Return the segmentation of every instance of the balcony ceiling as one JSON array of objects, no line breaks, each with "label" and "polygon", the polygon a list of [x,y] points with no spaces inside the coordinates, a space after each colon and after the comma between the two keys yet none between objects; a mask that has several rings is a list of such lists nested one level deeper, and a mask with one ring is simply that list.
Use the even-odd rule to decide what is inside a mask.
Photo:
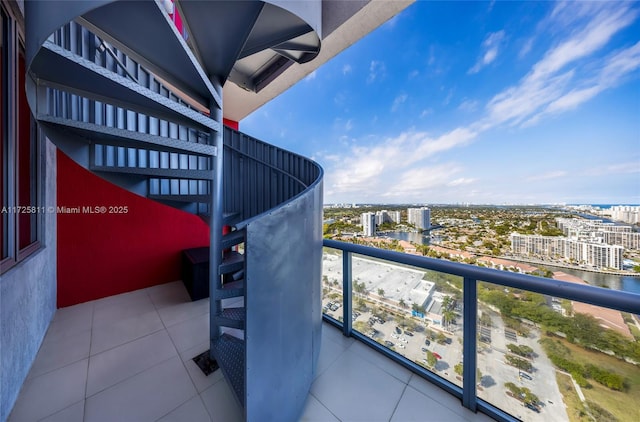
[{"label": "balcony ceiling", "polygon": [[[306,63],[285,65],[283,71],[267,81],[255,92],[241,88],[238,84],[230,81],[240,82],[241,78],[235,77],[232,71],[230,79],[224,86],[224,117],[234,121],[240,121],[269,101],[282,93],[321,66],[342,51],[359,40],[410,5],[414,0],[385,1],[375,0],[371,1],[363,0],[324,0],[323,5],[323,26],[322,31],[323,37],[320,52],[317,57]],[[308,44],[311,40],[305,39],[310,35],[304,34],[294,40],[296,45],[286,46],[280,46],[282,50],[272,56],[272,60],[291,54],[300,54],[300,45]],[[242,59],[236,62],[235,69],[247,73],[255,60],[261,60],[265,58],[254,55]]]}]

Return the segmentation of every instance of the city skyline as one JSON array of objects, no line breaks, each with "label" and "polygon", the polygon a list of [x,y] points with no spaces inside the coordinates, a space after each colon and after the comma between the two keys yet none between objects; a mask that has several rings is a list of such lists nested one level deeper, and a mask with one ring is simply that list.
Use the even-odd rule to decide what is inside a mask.
[{"label": "city skyline", "polygon": [[324,203],[450,203],[495,204],[606,203],[617,204],[640,203],[640,70],[640,9],[637,3],[607,2],[552,3],[548,2],[418,2],[240,123],[243,131],[304,155],[311,156],[325,168]]}]

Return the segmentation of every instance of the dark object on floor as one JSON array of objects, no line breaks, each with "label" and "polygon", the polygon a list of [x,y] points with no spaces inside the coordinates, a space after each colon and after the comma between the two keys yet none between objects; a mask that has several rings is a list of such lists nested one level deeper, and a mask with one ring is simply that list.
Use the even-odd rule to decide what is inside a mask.
[{"label": "dark object on floor", "polygon": [[209,350],[208,350],[197,356],[192,359],[204,374],[207,376],[216,371],[219,367],[217,361],[210,358],[209,355]]}]

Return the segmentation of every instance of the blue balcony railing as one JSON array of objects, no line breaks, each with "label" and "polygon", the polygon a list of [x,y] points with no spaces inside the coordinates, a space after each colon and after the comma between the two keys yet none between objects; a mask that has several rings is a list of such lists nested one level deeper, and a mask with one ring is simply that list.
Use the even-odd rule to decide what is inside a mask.
[{"label": "blue balcony railing", "polygon": [[[553,332],[523,318],[510,318],[485,300],[491,294],[496,298],[517,292],[523,301],[532,298],[549,302],[539,304],[548,314],[555,315],[551,309],[563,315],[570,301],[581,306],[591,305],[612,310],[622,319],[620,312],[640,315],[640,295],[636,294],[424,257],[324,239],[325,259],[323,266],[323,286],[324,320],[342,330],[344,335],[358,339],[394,361],[461,399],[462,405],[473,411],[481,411],[498,420],[540,420],[558,410],[565,412],[562,397],[556,386],[555,376],[566,376],[571,380],[570,374],[554,367],[546,356],[540,339],[557,335],[559,344],[563,333]],[[450,309],[457,311],[447,324],[435,317],[444,313],[442,309],[434,312],[430,321],[425,310],[415,312],[434,291],[443,288],[447,289],[454,301],[454,307],[447,303]],[[376,316],[378,311],[398,321],[413,320],[414,332],[392,327]],[[429,365],[426,359],[416,359],[419,349],[428,355],[449,353],[448,363]],[[496,327],[504,322],[529,325],[532,334],[522,334],[518,328]],[[410,303],[397,303],[406,288],[405,297],[417,297],[413,313]],[[529,344],[535,351],[523,358],[510,352],[519,347],[530,350]],[[527,394],[540,390],[549,399],[532,401]],[[437,289],[428,279],[438,274],[442,282]],[[541,369],[521,370],[519,364],[527,365]],[[487,376],[479,372],[479,355]],[[365,334],[363,315],[369,318]],[[424,286],[425,293],[414,293],[421,289],[413,286]],[[437,332],[441,343],[434,342]],[[505,338],[495,335],[504,331]],[[460,316],[463,325],[456,324]],[[583,402],[589,403],[579,392]],[[555,389],[555,395],[546,392]]]}]

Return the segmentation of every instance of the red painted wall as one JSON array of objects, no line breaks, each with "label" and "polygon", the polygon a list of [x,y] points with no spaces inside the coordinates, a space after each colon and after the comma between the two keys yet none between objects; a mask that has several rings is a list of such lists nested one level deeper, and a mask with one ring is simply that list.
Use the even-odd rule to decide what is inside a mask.
[{"label": "red painted wall", "polygon": [[223,118],[223,123],[224,125],[229,127],[232,129],[237,130],[235,131],[239,130],[239,122],[225,118]]},{"label": "red painted wall", "polygon": [[[180,279],[181,249],[209,245],[209,227],[198,217],[144,198],[113,185],[76,164],[59,150],[57,156],[57,197],[58,207],[106,206],[108,212],[104,214],[92,214],[88,213],[68,214],[57,212],[57,246],[58,308]],[[127,206],[128,212],[120,214],[110,214],[108,207]]]}]

